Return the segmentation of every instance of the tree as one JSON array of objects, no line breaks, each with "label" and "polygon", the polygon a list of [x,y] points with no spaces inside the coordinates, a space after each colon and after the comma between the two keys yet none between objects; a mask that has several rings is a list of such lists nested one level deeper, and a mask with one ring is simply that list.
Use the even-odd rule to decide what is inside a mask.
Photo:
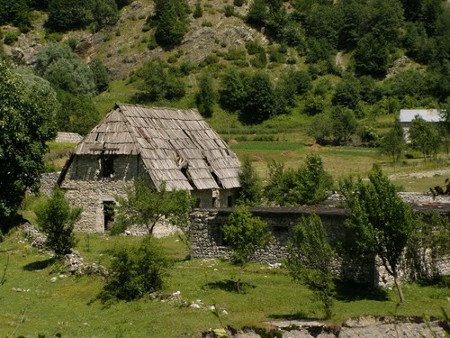
[{"label": "tree", "polygon": [[119,13],[117,3],[113,0],[94,0],[92,5],[92,9],[91,9],[95,24],[95,30],[99,30],[106,27],[115,25],[119,17]]},{"label": "tree", "polygon": [[383,137],[380,143],[380,149],[381,153],[388,155],[392,157],[393,162],[397,162],[400,158],[406,146],[403,129],[400,124],[399,120],[397,118],[393,125],[391,130]]},{"label": "tree", "polygon": [[246,21],[250,24],[256,26],[264,26],[268,16],[268,10],[267,5],[265,0],[253,0],[249,8],[249,10],[246,17]]},{"label": "tree", "polygon": [[277,97],[272,83],[267,73],[257,72],[250,77],[248,84],[244,105],[239,113],[240,113],[240,117],[243,122],[249,124],[258,124],[276,115],[277,111]]},{"label": "tree", "polygon": [[213,113],[213,109],[216,97],[216,94],[214,90],[213,85],[212,79],[209,75],[205,73],[199,78],[198,92],[196,95],[196,104],[199,111],[202,116],[207,117],[211,117]]},{"label": "tree", "polygon": [[138,72],[138,77],[142,79],[144,83],[137,85],[143,92],[138,95],[138,99],[150,100],[151,101],[156,101],[164,98],[169,100],[182,98],[185,94],[185,83],[174,74],[168,71],[160,60],[146,62]]},{"label": "tree", "polygon": [[323,225],[319,216],[313,215],[301,219],[294,229],[288,243],[288,252],[287,267],[291,275],[295,280],[305,284],[323,304],[325,312],[326,319],[330,319],[332,314],[333,299],[335,294],[335,290],[334,278],[332,270],[332,264],[335,254],[327,239]]},{"label": "tree", "polygon": [[106,90],[108,87],[110,81],[110,77],[107,69],[100,59],[96,58],[92,60],[92,62],[88,65],[91,70],[93,74],[94,79],[96,86],[97,92],[100,93]]},{"label": "tree", "polygon": [[320,157],[316,155],[308,155],[305,164],[296,170],[286,170],[283,164],[275,162],[269,163],[269,176],[268,183],[265,188],[265,193],[268,199],[282,206],[289,205],[301,205],[305,204],[309,205],[318,203],[326,199],[328,196],[333,184],[332,177],[324,170],[322,161]]},{"label": "tree", "polygon": [[29,29],[31,25],[31,11],[27,0],[17,0],[13,1],[9,0],[0,0],[0,25],[4,25],[10,23],[15,25],[22,29]]},{"label": "tree", "polygon": [[307,131],[308,135],[314,138],[315,142],[320,145],[326,145],[332,143],[333,127],[333,121],[329,115],[323,113],[314,116],[311,122]]},{"label": "tree", "polygon": [[149,235],[151,235],[156,224],[164,219],[177,226],[184,227],[189,223],[189,215],[192,205],[192,201],[188,192],[180,190],[168,191],[163,183],[158,189],[148,186],[147,182],[143,179],[135,181],[134,188],[127,189],[125,198],[120,197],[118,200],[119,204],[117,215],[117,220],[113,232],[118,233],[122,232],[128,227],[134,225],[145,227]]},{"label": "tree", "polygon": [[94,20],[92,10],[93,0],[49,0],[48,10],[49,14],[46,26],[56,31],[63,31],[85,27]]},{"label": "tree", "polygon": [[392,276],[400,298],[400,302],[404,302],[404,297],[399,280],[398,269],[402,256],[414,230],[413,214],[411,209],[397,194],[395,187],[383,173],[379,167],[375,166],[369,174],[369,182],[363,182],[360,178],[356,181],[347,178],[339,185],[351,214],[344,224],[347,242],[346,249],[351,257],[357,257],[378,256],[387,272]]},{"label": "tree", "polygon": [[355,116],[353,111],[347,108],[338,108],[333,110],[332,114],[333,124],[334,142],[337,144],[346,144],[351,140],[351,136],[355,133],[357,129],[358,123]]},{"label": "tree", "polygon": [[[257,217],[253,216],[247,207],[242,205],[236,207],[235,211],[228,217],[227,221],[222,230],[225,239],[232,252],[232,261],[242,267],[247,263],[248,263],[257,250],[266,247],[269,243],[272,235],[267,230],[268,224]],[[237,292],[240,293],[242,284],[239,278],[236,283]]]},{"label": "tree", "polygon": [[187,32],[188,28],[188,22],[187,15],[188,9],[186,3],[182,0],[158,0],[155,6],[155,14],[154,19],[156,23],[155,37],[158,44],[165,48],[171,48],[181,43],[184,36]]},{"label": "tree", "polygon": [[416,117],[411,123],[409,130],[409,134],[411,141],[412,146],[416,149],[420,150],[423,154],[425,159],[431,155],[436,156],[439,150],[441,143],[441,138],[437,127],[433,123],[424,121],[421,117]]},{"label": "tree", "polygon": [[100,121],[100,116],[98,111],[93,103],[91,97],[80,95],[77,96],[67,92],[59,91],[58,94],[58,99],[62,105],[56,115],[56,123],[58,130],[74,132],[85,135]]},{"label": "tree", "polygon": [[257,205],[261,202],[262,196],[262,183],[249,158],[247,156],[243,162],[239,176],[240,185],[241,187],[239,191],[238,203],[243,203],[243,204],[252,206]]},{"label": "tree", "polygon": [[354,52],[355,68],[355,72],[359,75],[370,75],[376,78],[379,78],[385,76],[388,66],[388,61],[389,53],[387,43],[383,40],[370,33],[364,36],[358,43]]},{"label": "tree", "polygon": [[201,0],[197,0],[196,4],[195,5],[195,9],[193,15],[194,18],[199,18],[203,16],[203,10]]},{"label": "tree", "polygon": [[75,241],[73,234],[74,225],[80,218],[82,210],[81,208],[72,208],[61,190],[57,189],[52,192],[52,194],[36,211],[37,223],[47,237],[46,246],[53,250],[58,257],[70,253]]},{"label": "tree", "polygon": [[223,108],[234,112],[240,110],[244,104],[246,91],[246,82],[245,75],[237,70],[236,68],[231,68],[226,71],[221,80],[219,92],[219,98],[220,104]]},{"label": "tree", "polygon": [[103,302],[115,299],[130,301],[143,297],[145,294],[161,290],[164,285],[164,277],[168,268],[171,266],[170,262],[164,255],[161,248],[156,244],[152,238],[146,235],[138,248],[123,249],[116,249],[112,254],[112,260],[109,274],[100,296]]},{"label": "tree", "polygon": [[72,52],[68,46],[55,43],[51,43],[43,47],[39,52],[36,59],[36,70],[38,74],[50,82],[55,87],[76,95],[81,94],[89,95],[96,92],[96,85],[92,71],[76,54]]},{"label": "tree", "polygon": [[[13,219],[27,189],[36,189],[39,183],[40,174],[44,171],[44,164],[42,158],[48,148],[46,142],[52,139],[55,135],[53,122],[54,116],[50,115],[48,110],[43,109],[43,105],[32,96],[21,79],[10,71],[4,63],[0,61],[0,103],[0,147],[0,231],[5,232]],[[39,100],[45,102],[46,97],[39,97]]]},{"label": "tree", "polygon": [[358,103],[361,99],[361,86],[358,80],[352,76],[348,76],[343,78],[343,79],[337,86],[334,94],[332,100],[333,105],[340,105],[351,109],[355,109]]}]

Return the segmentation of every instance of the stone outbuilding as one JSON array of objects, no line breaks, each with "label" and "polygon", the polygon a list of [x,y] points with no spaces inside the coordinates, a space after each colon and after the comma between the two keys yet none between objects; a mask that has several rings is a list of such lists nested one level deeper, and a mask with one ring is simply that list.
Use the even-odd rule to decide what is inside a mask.
[{"label": "stone outbuilding", "polygon": [[114,216],[112,211],[116,203],[116,197],[125,195],[126,189],[131,186],[137,177],[145,177],[152,186],[159,189],[163,183],[168,190],[189,190],[196,201],[196,206],[202,208],[233,206],[237,190],[240,186],[239,180],[240,162],[223,139],[207,124],[196,110],[181,110],[169,108],[150,108],[142,106],[119,104],[80,142],[61,172],[58,183],[66,192],[66,197],[75,205],[83,208],[82,216],[75,229],[81,231],[103,232],[108,229]]},{"label": "stone outbuilding", "polygon": [[402,126],[404,133],[405,140],[409,143],[409,129],[413,120],[417,118],[421,118],[426,122],[434,123],[438,123],[443,121],[443,117],[440,110],[434,109],[400,109],[399,120],[401,126]]}]

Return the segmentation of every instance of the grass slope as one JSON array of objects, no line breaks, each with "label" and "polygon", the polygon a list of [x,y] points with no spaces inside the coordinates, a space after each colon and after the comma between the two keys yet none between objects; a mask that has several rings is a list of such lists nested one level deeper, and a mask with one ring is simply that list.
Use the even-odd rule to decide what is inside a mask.
[{"label": "grass slope", "polygon": [[[98,277],[86,277],[60,276],[57,265],[49,265],[49,255],[40,253],[23,240],[19,231],[13,231],[0,246],[0,273],[9,257],[9,263],[6,273],[6,282],[0,286],[0,336],[53,336],[59,332],[63,336],[121,337],[198,337],[199,333],[210,328],[220,327],[220,323],[209,310],[180,307],[167,303],[156,302],[146,298],[133,302],[120,302],[107,307],[95,300],[104,282]],[[169,274],[166,287],[167,292],[181,291],[183,299],[191,301],[199,299],[206,304],[216,304],[229,313],[221,316],[224,325],[239,327],[247,325],[266,326],[268,321],[284,318],[320,318],[322,314],[319,303],[311,299],[311,294],[306,288],[293,282],[284,269],[269,269],[266,265],[252,264],[245,269],[242,280],[254,286],[249,288],[247,294],[238,294],[224,290],[221,286],[223,282],[239,273],[239,269],[226,262],[215,260],[185,260],[186,248],[174,237],[159,240],[169,256],[177,260]],[[389,291],[384,299],[382,294],[373,294],[359,299],[362,294],[348,288],[340,293],[332,322],[339,324],[348,317],[360,315],[393,315],[442,316],[442,307],[448,311],[450,288],[409,284],[404,286],[406,303],[398,307],[396,292]],[[79,234],[77,248],[88,260],[107,264],[109,258],[108,250],[118,246],[133,245],[140,239],[136,238]],[[13,288],[30,289],[26,292],[16,292]]]}]

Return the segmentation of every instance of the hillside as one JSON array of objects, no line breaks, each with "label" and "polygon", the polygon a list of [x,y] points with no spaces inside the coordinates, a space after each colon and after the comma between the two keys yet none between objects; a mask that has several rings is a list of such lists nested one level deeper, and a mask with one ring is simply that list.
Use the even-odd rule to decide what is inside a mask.
[{"label": "hillside", "polygon": [[[154,106],[197,107],[215,129],[230,143],[244,143],[233,147],[244,154],[249,154],[263,174],[265,170],[265,161],[275,158],[261,142],[295,142],[298,149],[317,143],[323,146],[376,146],[390,128],[400,108],[450,108],[450,42],[450,10],[448,2],[437,0],[411,2],[398,0],[342,1],[267,1],[170,0],[162,3],[170,20],[162,24],[157,20],[163,20],[152,0],[128,1],[97,0],[79,3],[68,0],[54,0],[44,4],[29,4],[28,13],[0,19],[3,38],[2,57],[9,60],[19,73],[32,72],[50,82],[48,92],[56,91],[55,115],[58,129],[86,134],[117,102],[136,102]],[[159,27],[168,28],[179,25],[175,34],[176,42],[165,46],[158,34]],[[95,4],[84,21],[74,20],[76,8]],[[286,148],[288,166],[296,166],[301,159],[291,156]],[[374,150],[372,155],[379,164],[388,161]],[[416,158],[421,154],[410,149],[408,156]],[[65,61],[52,62],[52,53]],[[448,136],[443,135],[444,143],[448,144]],[[66,72],[64,67],[71,67],[75,70]],[[366,166],[359,173],[367,173]],[[261,152],[251,149],[266,148]],[[426,169],[419,167],[407,171]]]}]

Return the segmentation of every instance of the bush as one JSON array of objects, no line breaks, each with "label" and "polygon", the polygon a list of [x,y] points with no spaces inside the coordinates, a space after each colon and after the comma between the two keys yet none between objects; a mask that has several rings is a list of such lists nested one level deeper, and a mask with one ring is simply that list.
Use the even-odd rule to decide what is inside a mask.
[{"label": "bush", "polygon": [[193,15],[194,18],[199,18],[203,16],[203,10],[201,2],[201,0],[197,0],[195,7],[195,9]]},{"label": "bush", "polygon": [[199,111],[202,116],[207,117],[211,117],[213,113],[214,104],[216,99],[216,92],[214,91],[213,84],[211,77],[207,74],[203,74],[199,79],[198,92],[196,95],[196,104]]},{"label": "bush", "polygon": [[105,91],[108,87],[110,80],[110,78],[108,70],[105,66],[99,59],[95,58],[89,65],[90,68],[93,74],[98,94],[99,93]]},{"label": "bush", "polygon": [[82,209],[80,208],[72,208],[67,200],[65,199],[64,194],[61,190],[57,189],[52,193],[51,197],[44,202],[36,211],[38,225],[46,235],[47,237],[46,245],[55,252],[58,257],[71,252],[74,243],[73,229],[75,223],[79,220]]},{"label": "bush", "polygon": [[233,5],[239,7],[243,6],[243,4],[247,1],[245,0],[233,0]]},{"label": "bush", "polygon": [[7,45],[11,45],[18,40],[19,33],[14,31],[9,31],[5,34],[4,39],[4,43]]},{"label": "bush", "polygon": [[239,179],[241,187],[239,191],[238,203],[243,203],[243,204],[252,206],[260,204],[262,199],[262,183],[249,158],[245,158],[241,168],[239,175]]},{"label": "bush", "polygon": [[315,204],[324,200],[328,197],[329,193],[333,186],[333,181],[331,175],[325,172],[321,158],[316,155],[308,155],[305,164],[296,170],[286,170],[283,164],[275,162],[269,163],[269,177],[265,192],[268,199],[282,206],[291,205]]},{"label": "bush", "polygon": [[229,216],[226,223],[223,227],[224,238],[229,246],[232,250],[232,259],[234,263],[242,265],[248,262],[257,249],[260,249],[268,245],[271,237],[269,232],[267,230],[268,224],[259,218],[253,216],[247,207],[242,205],[236,207],[235,211]]},{"label": "bush", "polygon": [[332,271],[332,267],[333,259],[335,255],[331,246],[328,242],[322,222],[319,216],[315,215],[301,219],[295,227],[288,243],[288,254],[287,267],[291,275],[294,279],[306,285],[323,304],[325,312],[326,319],[331,319],[332,309],[335,291],[334,277]]},{"label": "bush", "polygon": [[224,8],[224,13],[226,17],[230,17],[234,15],[234,6],[232,5],[226,5]]},{"label": "bush", "polygon": [[150,237],[145,237],[138,248],[120,249],[112,252],[112,261],[109,274],[100,296],[103,301],[114,299],[130,301],[143,297],[145,294],[157,291],[162,289],[164,285],[164,277],[167,270],[170,266],[170,262],[165,258],[161,250]]}]

